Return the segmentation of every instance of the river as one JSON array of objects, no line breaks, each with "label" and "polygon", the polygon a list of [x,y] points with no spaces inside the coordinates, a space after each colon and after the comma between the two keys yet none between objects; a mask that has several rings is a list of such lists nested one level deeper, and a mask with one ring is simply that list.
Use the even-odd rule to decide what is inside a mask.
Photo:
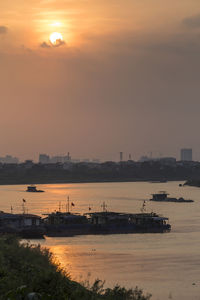
[{"label": "river", "polygon": [[159,203],[147,201],[146,206],[147,213],[153,211],[169,218],[172,228],[171,233],[137,234],[96,235],[59,238],[46,238],[46,240],[31,241],[31,243],[39,243],[43,246],[49,247],[63,267],[69,272],[71,278],[80,281],[89,280],[93,282],[96,277],[106,281],[105,286],[111,287],[117,283],[128,287],[139,287],[153,295],[152,300],[164,300],[169,299],[184,300],[189,299],[193,300],[200,299],[200,188],[190,187],[179,187],[179,182],[156,183],[140,182],[129,182],[127,183],[106,183],[60,184],[38,185],[38,189],[44,189],[45,193],[25,193],[26,185],[0,186],[0,202],[2,211],[10,212],[12,206],[14,213],[22,212],[23,197],[26,201],[25,205],[28,212],[41,215],[59,209],[59,201],[61,210],[65,211],[68,195],[73,203],[72,212],[87,213],[90,205],[92,211],[102,210],[101,205],[105,201],[108,210],[122,212],[139,212],[144,201],[150,198],[151,194],[163,190],[168,192],[172,196],[195,200],[195,203]]}]

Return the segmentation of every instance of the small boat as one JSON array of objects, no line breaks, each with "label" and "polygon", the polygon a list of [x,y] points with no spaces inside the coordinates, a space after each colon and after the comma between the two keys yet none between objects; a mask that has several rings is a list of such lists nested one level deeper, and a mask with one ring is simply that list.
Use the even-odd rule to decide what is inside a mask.
[{"label": "small boat", "polygon": [[31,186],[27,186],[27,188],[26,192],[45,192],[42,190],[37,190],[36,186],[34,185],[29,185]]},{"label": "small boat", "polygon": [[160,191],[159,193],[152,194],[152,199],[151,197],[150,201],[165,202],[176,202],[181,203],[188,202],[186,203],[190,202],[194,202],[194,200],[186,199],[185,199],[182,197],[178,198],[172,197],[168,197],[169,194],[168,193],[164,191]]}]

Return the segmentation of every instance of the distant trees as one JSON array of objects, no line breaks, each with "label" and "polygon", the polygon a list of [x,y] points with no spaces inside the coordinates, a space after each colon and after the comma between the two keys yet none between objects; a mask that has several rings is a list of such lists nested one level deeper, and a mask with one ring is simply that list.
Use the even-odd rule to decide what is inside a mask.
[{"label": "distant trees", "polygon": [[69,166],[60,163],[52,164],[31,164],[27,166],[26,164],[2,164],[0,167],[0,184],[15,184],[46,183],[89,182],[124,181],[141,181],[164,180],[179,180],[200,179],[200,163],[196,162],[187,163],[179,162],[167,164],[160,161],[150,161],[140,162],[128,161],[126,162],[121,162],[117,163],[113,162],[95,163],[70,163]]}]

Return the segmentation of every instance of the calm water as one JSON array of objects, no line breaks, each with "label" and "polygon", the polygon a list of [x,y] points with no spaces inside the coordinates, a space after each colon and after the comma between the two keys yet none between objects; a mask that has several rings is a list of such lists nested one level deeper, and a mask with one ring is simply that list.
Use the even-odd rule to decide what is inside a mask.
[{"label": "calm water", "polygon": [[179,182],[169,182],[167,183],[110,183],[37,185],[39,189],[44,189],[45,193],[25,193],[26,186],[0,186],[0,198],[1,210],[10,211],[11,204],[15,212],[20,212],[22,207],[22,198],[26,199],[26,207],[29,212],[38,214],[47,213],[58,209],[60,200],[63,212],[66,207],[66,199],[68,195],[75,205],[72,211],[83,213],[88,212],[88,207],[92,206],[92,211],[99,211],[104,200],[106,202],[108,210],[123,212],[139,212],[144,200],[149,199],[151,193],[165,190],[173,196],[195,199],[195,203],[163,203],[147,202],[147,212],[154,211],[168,217],[172,226],[172,232],[163,234],[141,234],[84,236],[61,238],[50,238],[38,241],[43,245],[50,248],[60,262],[68,271],[73,279],[82,281],[88,278],[92,281],[96,278],[105,279],[107,286],[112,286],[117,283],[130,287],[138,286],[153,294],[152,299],[175,299],[179,300],[200,299],[200,189],[189,187],[178,187]]}]

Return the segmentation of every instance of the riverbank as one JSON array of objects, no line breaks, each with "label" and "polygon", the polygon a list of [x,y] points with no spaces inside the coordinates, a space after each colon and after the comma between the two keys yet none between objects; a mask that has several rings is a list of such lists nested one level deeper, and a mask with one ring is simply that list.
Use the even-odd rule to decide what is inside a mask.
[{"label": "riverbank", "polygon": [[29,185],[48,184],[77,184],[82,183],[80,184],[95,183],[113,183],[140,182],[160,183],[165,183],[169,181],[173,182],[174,181],[183,181],[186,179],[177,178],[169,179],[165,181],[161,180],[143,179],[139,178],[137,179],[129,178],[125,179],[123,178],[121,179],[101,179],[103,180],[95,179],[81,179],[74,180],[76,179],[70,180],[55,180],[57,179],[49,180],[42,180],[34,179],[28,180],[30,179],[24,180],[22,181],[17,179],[13,180],[6,180],[0,181],[0,186],[3,185]]},{"label": "riverbank", "polygon": [[59,163],[51,164],[36,164],[30,161],[20,164],[0,164],[0,185],[27,184],[37,184],[80,183],[113,182],[131,182],[146,181],[155,182],[178,181],[185,181],[193,177],[200,178],[200,163],[195,163],[187,164],[183,162],[179,163],[168,164],[154,161],[148,162],[136,162],[132,161],[115,163],[117,162],[107,162],[98,164],[92,163],[73,163],[63,164]]},{"label": "riverbank", "polygon": [[0,241],[0,299],[4,300],[13,299],[22,299],[67,300],[117,300],[148,300],[152,297],[149,295],[143,295],[143,292],[137,288],[127,290],[118,286],[112,289],[104,289],[102,281],[96,280],[94,284],[87,288],[83,285],[70,279],[70,274],[63,270],[48,250],[39,246],[35,246],[27,244],[20,243],[19,240],[12,236],[1,236]]},{"label": "riverbank", "polygon": [[200,180],[188,180],[184,183],[184,187],[186,184],[187,186],[200,187]]}]

